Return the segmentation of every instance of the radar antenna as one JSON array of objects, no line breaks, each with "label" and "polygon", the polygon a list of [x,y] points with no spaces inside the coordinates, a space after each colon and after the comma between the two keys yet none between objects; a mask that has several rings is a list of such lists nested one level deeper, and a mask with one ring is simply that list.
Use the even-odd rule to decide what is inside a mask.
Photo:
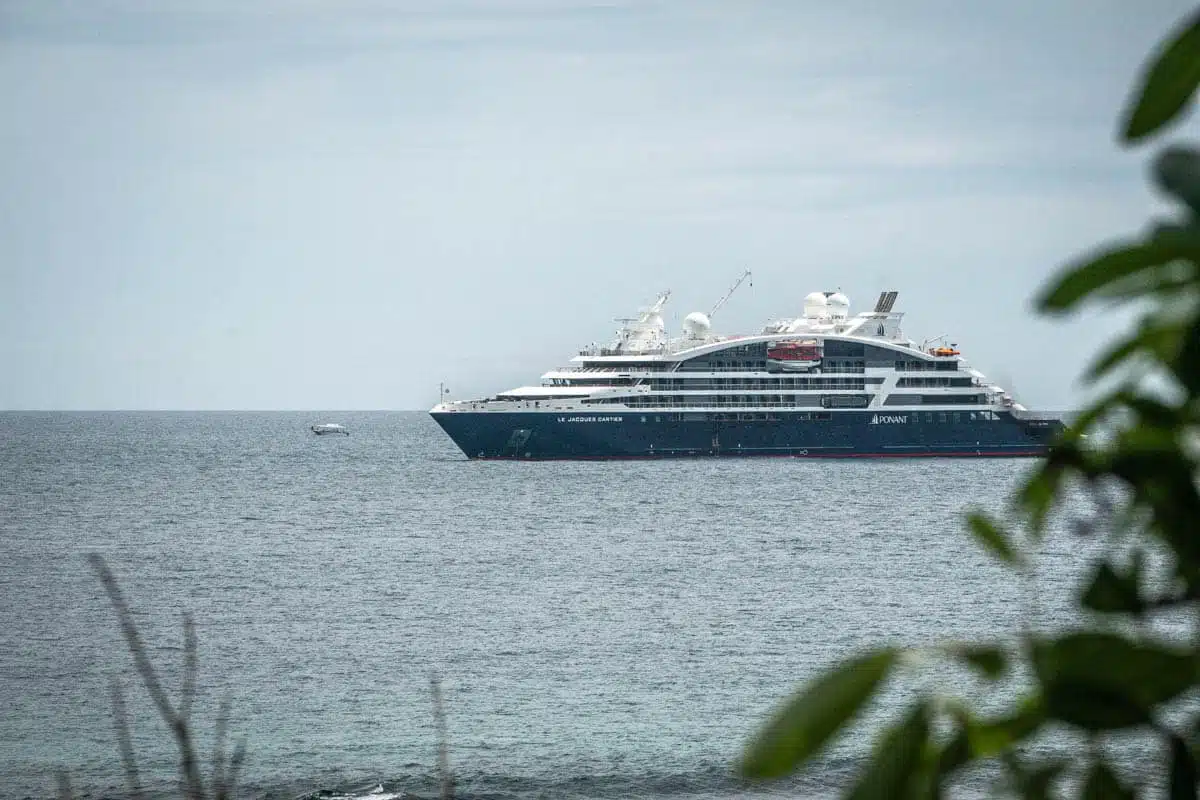
[{"label": "radar antenna", "polygon": [[746,279],[750,278],[750,286],[753,287],[751,270],[747,269],[738,279],[720,300],[714,306],[708,315],[711,318],[716,311],[723,306],[726,302]]}]

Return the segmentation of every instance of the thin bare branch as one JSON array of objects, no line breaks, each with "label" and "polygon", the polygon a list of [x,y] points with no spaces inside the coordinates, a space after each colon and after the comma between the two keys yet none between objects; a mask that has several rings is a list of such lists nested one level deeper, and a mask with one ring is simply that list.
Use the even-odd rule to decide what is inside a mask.
[{"label": "thin bare branch", "polygon": [[127,708],[121,687],[117,677],[112,677],[110,683],[110,688],[114,726],[121,760],[125,775],[127,787],[131,800],[140,800],[143,796],[139,774],[132,745]]},{"label": "thin bare branch", "polygon": [[225,750],[225,742],[231,706],[231,701],[227,698],[221,702],[216,721],[212,772],[212,784],[214,797],[218,800],[226,800],[229,796],[228,788],[225,784],[226,777]]},{"label": "thin bare branch", "polygon": [[442,696],[439,677],[434,673],[430,676],[433,704],[433,708],[438,741],[438,768],[441,786],[441,800],[453,800],[453,778],[450,771],[448,753],[448,740]]},{"label": "thin bare branch", "polygon": [[227,798],[231,799],[235,796],[237,784],[241,768],[245,760],[247,747],[246,738],[242,737],[237,743],[230,760],[225,789],[227,793]]},{"label": "thin bare branch", "polygon": [[180,717],[185,720],[189,719],[196,691],[196,683],[198,667],[198,644],[194,621],[190,614],[185,613],[183,618],[184,636],[184,663],[179,712]]},{"label": "thin bare branch", "polygon": [[133,620],[131,611],[121,592],[114,575],[98,553],[89,553],[88,558],[89,562],[98,575],[115,610],[129,649],[142,682],[161,715],[174,735],[180,752],[182,774],[186,797],[190,800],[204,800],[204,790],[187,720],[175,712],[149,659],[145,645]]},{"label": "thin bare branch", "polygon": [[68,772],[64,769],[57,771],[56,777],[58,796],[58,800],[73,800],[73,793]]},{"label": "thin bare branch", "polygon": [[146,652],[146,648],[132,619],[132,615],[113,574],[101,556],[96,553],[89,553],[88,558],[89,562],[98,575],[107,593],[116,613],[123,633],[141,679],[161,715],[170,727],[175,728],[176,715],[152,665]]},{"label": "thin bare branch", "polygon": [[185,788],[185,795],[188,800],[204,800],[205,794],[201,777],[199,760],[196,756],[191,737],[191,733],[187,721],[181,718],[177,718],[173,726],[173,731],[180,751],[181,761],[181,771],[183,776]]}]

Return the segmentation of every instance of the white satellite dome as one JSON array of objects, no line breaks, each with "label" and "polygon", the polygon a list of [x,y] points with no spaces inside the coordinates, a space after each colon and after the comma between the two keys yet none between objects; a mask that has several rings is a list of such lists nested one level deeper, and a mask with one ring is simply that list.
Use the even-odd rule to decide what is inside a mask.
[{"label": "white satellite dome", "polygon": [[848,297],[840,292],[836,292],[829,296],[827,300],[830,316],[836,318],[844,318],[848,316],[850,302]]},{"label": "white satellite dome", "polygon": [[826,313],[827,307],[827,303],[826,296],[821,292],[812,292],[805,298],[804,307],[804,316],[810,318],[817,318],[822,316]]},{"label": "white satellite dome", "polygon": [[683,327],[686,337],[693,339],[702,339],[707,337],[711,329],[711,323],[709,317],[702,312],[696,311],[688,314],[683,321]]}]

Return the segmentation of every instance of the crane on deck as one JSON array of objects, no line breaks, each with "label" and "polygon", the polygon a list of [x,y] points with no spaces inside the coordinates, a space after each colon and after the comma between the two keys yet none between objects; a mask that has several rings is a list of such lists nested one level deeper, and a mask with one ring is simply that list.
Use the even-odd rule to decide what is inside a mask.
[{"label": "crane on deck", "polygon": [[725,295],[720,298],[711,310],[708,315],[710,319],[720,307],[722,307],[745,280],[750,279],[750,285],[752,288],[752,272],[748,268],[738,279],[726,293]]}]

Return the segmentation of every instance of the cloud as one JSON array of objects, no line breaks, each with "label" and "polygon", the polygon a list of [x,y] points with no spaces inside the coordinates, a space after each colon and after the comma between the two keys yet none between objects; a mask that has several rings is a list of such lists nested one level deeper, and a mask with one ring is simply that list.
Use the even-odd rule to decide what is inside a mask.
[{"label": "cloud", "polygon": [[[1142,188],[1139,158],[1114,151],[1111,126],[1141,56],[1175,17],[1174,5],[1146,11],[1106,2],[1086,14],[1030,2],[962,9],[942,2],[813,4],[636,3],[153,3],[7,3],[0,28],[0,86],[12,112],[0,133],[0,262],[15,293],[0,298],[0,355],[21,366],[0,388],[0,407],[131,405],[225,407],[412,406],[442,377],[481,394],[533,379],[582,343],[606,336],[612,317],[672,284],[682,311],[708,305],[746,265],[772,290],[724,308],[722,324],[750,327],[787,312],[806,292],[837,280],[868,301],[884,279],[901,290],[915,330],[953,324],[978,345],[1003,332],[1029,348],[1038,341],[1025,302],[1052,263],[1125,226],[1137,226],[1154,207]],[[1069,371],[998,350],[986,353],[1038,401],[1064,406],[1073,395]],[[318,390],[299,376],[311,355],[340,358],[345,378]],[[447,338],[488,344],[450,355],[437,342]],[[978,310],[980,286],[988,288],[990,320]],[[1079,358],[1092,336],[1059,352]]]}]

